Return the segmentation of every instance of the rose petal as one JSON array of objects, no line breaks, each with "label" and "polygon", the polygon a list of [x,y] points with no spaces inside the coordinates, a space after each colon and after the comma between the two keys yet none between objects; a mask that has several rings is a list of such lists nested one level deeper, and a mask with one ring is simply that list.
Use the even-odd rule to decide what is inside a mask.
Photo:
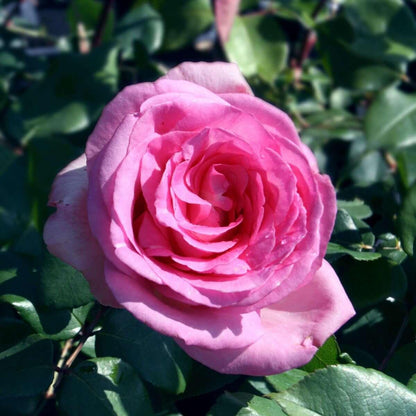
[{"label": "rose petal", "polygon": [[217,94],[228,93],[234,93],[253,94],[250,87],[241,73],[237,65],[232,63],[218,62],[211,63],[201,62],[185,62],[172,69],[166,74],[165,78],[173,80],[186,80],[202,86]]},{"label": "rose petal", "polygon": [[86,158],[84,153],[59,173],[53,184],[48,204],[56,207],[58,211],[49,217],[44,229],[44,240],[51,253],[82,272],[88,281],[94,294],[101,304],[116,307],[120,307],[111,292],[103,281],[104,273],[104,257],[90,230],[87,215],[87,200],[88,180],[86,168]]},{"label": "rose petal", "polygon": [[162,299],[157,294],[157,287],[146,285],[142,277],[130,278],[121,272],[108,262],[106,262],[105,272],[106,280],[119,303],[128,310],[138,319],[155,329],[167,335],[181,339],[185,345],[196,345],[214,350],[226,348],[240,348],[256,341],[263,333],[260,323],[260,315],[256,312],[245,314],[237,310],[235,314],[231,308],[216,309],[187,306],[183,304],[175,305],[175,302]]},{"label": "rose petal", "polygon": [[325,260],[321,267],[310,282],[289,295],[281,301],[261,311],[262,322],[265,332],[263,336],[247,348],[239,349],[224,349],[217,351],[186,345],[181,340],[177,340],[178,344],[190,355],[197,360],[219,372],[235,374],[260,375],[274,374],[306,364],[329,336],[355,314],[354,310],[337,276],[330,265]]},{"label": "rose petal", "polygon": [[215,0],[215,12],[216,24],[218,32],[219,37],[222,43],[226,43],[230,34],[234,19],[238,12],[240,0]]}]

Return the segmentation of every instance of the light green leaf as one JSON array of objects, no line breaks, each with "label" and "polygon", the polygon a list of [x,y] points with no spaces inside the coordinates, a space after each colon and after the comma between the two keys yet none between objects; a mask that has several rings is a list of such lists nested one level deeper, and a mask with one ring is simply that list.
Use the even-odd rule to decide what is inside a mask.
[{"label": "light green leaf", "polygon": [[287,416],[297,416],[370,415],[392,416],[397,415],[410,416],[416,414],[416,395],[400,383],[378,371],[350,365],[338,365],[319,370],[306,377],[297,384],[285,391],[269,395],[284,409]]},{"label": "light green leaf", "polygon": [[402,206],[401,206],[398,217],[398,226],[399,234],[403,248],[410,256],[414,256],[414,246],[416,234],[416,184],[414,184],[408,191],[404,197]]},{"label": "light green leaf", "polygon": [[243,74],[248,77],[253,76],[259,76],[266,81],[273,82],[279,73],[285,66],[287,62],[288,52],[288,47],[285,36],[276,19],[270,15],[247,15],[249,16],[236,17],[228,41],[225,45],[225,51],[227,56],[230,61],[237,63]]},{"label": "light green leaf", "polygon": [[410,94],[402,92],[394,88],[389,88],[379,93],[376,97],[369,109],[365,117],[365,132],[370,146],[374,148],[397,148],[410,146],[416,144],[416,94]]},{"label": "light green leaf", "polygon": [[115,32],[115,39],[123,51],[123,55],[127,58],[132,56],[135,41],[140,41],[147,51],[148,53],[152,53],[159,49],[162,43],[164,30],[161,16],[148,4],[143,4],[142,6],[131,9],[117,24]]}]

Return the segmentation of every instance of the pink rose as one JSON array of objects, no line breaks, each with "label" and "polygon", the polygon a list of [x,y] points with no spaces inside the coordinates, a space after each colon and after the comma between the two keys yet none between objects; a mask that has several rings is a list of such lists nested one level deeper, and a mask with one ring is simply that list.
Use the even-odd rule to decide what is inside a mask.
[{"label": "pink rose", "polygon": [[87,144],[86,153],[66,167],[55,180],[49,202],[58,209],[46,224],[44,238],[51,252],[84,273],[98,301],[107,305],[126,308],[137,318],[158,331],[174,338],[185,351],[197,360],[220,372],[259,375],[276,373],[307,363],[326,339],[355,313],[333,269],[323,258],[334,222],[336,210],[334,190],[328,177],[320,174],[313,154],[300,140],[293,124],[286,114],[254,96],[235,65],[226,63],[183,63],[154,83],[143,83],[127,87],[106,107]]}]

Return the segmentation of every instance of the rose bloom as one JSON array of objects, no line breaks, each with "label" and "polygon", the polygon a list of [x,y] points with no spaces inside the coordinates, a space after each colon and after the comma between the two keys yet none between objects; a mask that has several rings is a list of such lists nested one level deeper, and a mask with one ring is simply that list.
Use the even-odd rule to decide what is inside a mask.
[{"label": "rose bloom", "polygon": [[107,105],[87,143],[86,152],[58,174],[50,196],[50,204],[58,209],[46,223],[44,237],[49,251],[81,271],[89,282],[92,292],[101,304],[127,309],[138,319],[158,331],[173,338],[191,357],[220,372],[253,375],[263,375],[281,372],[307,363],[327,338],[354,314],[352,306],[331,266],[323,259],[333,226],[336,212],[335,192],[328,177],[319,173],[315,157],[300,140],[293,124],[285,113],[252,95],[252,91],[235,65],[227,63],[183,63],[154,83],[143,83],[127,87]]}]

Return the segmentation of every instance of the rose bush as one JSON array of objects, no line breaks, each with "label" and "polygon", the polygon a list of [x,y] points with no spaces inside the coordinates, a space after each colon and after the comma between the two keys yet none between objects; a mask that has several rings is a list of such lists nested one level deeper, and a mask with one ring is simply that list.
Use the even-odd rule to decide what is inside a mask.
[{"label": "rose bush", "polygon": [[197,360],[220,372],[259,375],[276,373],[307,363],[326,339],[355,313],[333,269],[323,258],[332,229],[336,212],[335,192],[328,177],[320,174],[313,154],[300,140],[293,124],[286,114],[254,96],[235,65],[224,63],[183,63],[155,82],[128,86],[108,104],[87,143],[86,152],[62,171],[55,180],[49,202],[58,209],[46,223],[44,237],[50,251],[82,272],[87,279],[96,298],[103,304],[127,309],[138,319],[160,332],[173,337],[186,352]]}]

